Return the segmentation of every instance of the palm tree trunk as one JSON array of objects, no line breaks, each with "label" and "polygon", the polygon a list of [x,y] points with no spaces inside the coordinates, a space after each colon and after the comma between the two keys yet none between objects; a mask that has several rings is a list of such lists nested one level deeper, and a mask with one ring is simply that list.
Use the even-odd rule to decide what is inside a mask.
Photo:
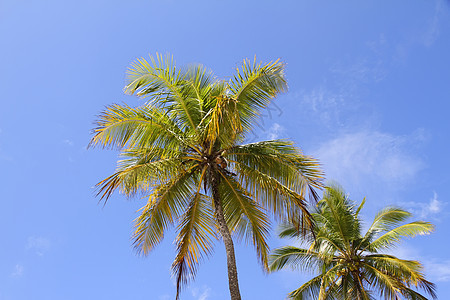
[{"label": "palm tree trunk", "polygon": [[214,202],[216,220],[218,224],[220,234],[222,238],[225,245],[227,260],[228,275],[231,300],[241,300],[241,298],[238,281],[236,262],[234,248],[234,246],[229,229],[226,223],[224,216],[223,209],[218,189],[219,181],[218,175],[217,173],[212,176],[213,177],[211,181],[213,198]]}]

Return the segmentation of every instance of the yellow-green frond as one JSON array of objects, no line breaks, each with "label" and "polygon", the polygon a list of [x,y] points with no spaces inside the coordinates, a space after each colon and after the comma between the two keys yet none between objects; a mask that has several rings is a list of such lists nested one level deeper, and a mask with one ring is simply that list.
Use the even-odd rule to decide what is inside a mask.
[{"label": "yellow-green frond", "polygon": [[284,73],[284,64],[278,60],[274,62],[270,62],[264,65],[257,63],[255,58],[253,63],[248,60],[244,60],[240,68],[237,68],[234,76],[230,81],[230,96],[237,101],[237,107],[240,113],[241,124],[246,132],[249,132],[253,123],[259,115],[260,110],[268,106],[272,98],[281,93],[287,90],[287,85]]},{"label": "yellow-green frond", "polygon": [[401,238],[406,237],[413,237],[419,235],[425,235],[431,233],[434,229],[434,225],[428,222],[421,221],[413,222],[399,226],[385,233],[377,238],[372,242],[368,248],[372,251],[390,247],[399,242]]},{"label": "yellow-green frond", "polygon": [[247,241],[251,241],[255,247],[260,261],[265,270],[268,266],[268,255],[269,247],[267,243],[267,239],[270,225],[269,220],[263,208],[259,205],[252,198],[233,177],[222,173],[221,181],[219,186],[219,190],[224,208],[224,213],[227,224],[232,232],[239,237],[243,237]]},{"label": "yellow-green frond", "polygon": [[195,193],[192,197],[187,209],[181,218],[178,227],[179,232],[176,240],[177,248],[177,255],[172,265],[173,272],[176,279],[177,289],[177,299],[179,298],[179,294],[183,285],[187,283],[189,279],[194,276],[196,272],[196,268],[202,257],[208,255],[212,252],[213,246],[212,240],[216,237],[213,231],[214,225],[213,213],[211,208],[209,199],[205,196],[199,193]]},{"label": "yellow-green frond", "polygon": [[140,216],[135,220],[134,245],[138,252],[146,255],[160,242],[166,229],[176,221],[195,188],[195,182],[191,172],[183,172],[172,178],[169,182],[156,186],[153,192],[150,196],[147,204],[141,210]]}]

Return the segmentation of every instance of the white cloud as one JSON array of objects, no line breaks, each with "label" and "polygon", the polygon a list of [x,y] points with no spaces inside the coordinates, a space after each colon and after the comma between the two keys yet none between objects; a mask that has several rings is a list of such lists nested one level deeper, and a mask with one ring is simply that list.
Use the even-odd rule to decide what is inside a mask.
[{"label": "white cloud", "polygon": [[437,263],[434,259],[433,261],[425,261],[424,264],[425,271],[427,276],[429,276],[430,280],[435,281],[442,281],[446,282],[450,281],[450,260],[446,260],[438,262]]},{"label": "white cloud", "polygon": [[308,119],[307,124],[300,126],[311,126],[316,133],[321,132],[326,135],[338,132],[347,128],[361,127],[371,127],[375,117],[373,110],[368,108],[366,103],[360,100],[360,84],[356,83],[352,80],[343,80],[343,82],[318,86],[309,91],[302,91],[293,95],[300,104],[296,113],[299,119]]},{"label": "white cloud", "polygon": [[26,249],[30,250],[34,250],[37,255],[42,256],[50,249],[51,245],[51,244],[50,240],[42,237],[38,237],[32,236],[28,238],[27,242]]},{"label": "white cloud", "polygon": [[64,139],[62,142],[66,145],[71,147],[75,144],[74,143],[72,140],[68,139]]},{"label": "white cloud", "polygon": [[210,289],[205,290],[199,297],[198,300],[204,300],[208,299],[208,298],[210,294]]},{"label": "white cloud", "polygon": [[436,192],[435,191],[432,199],[431,198],[429,204],[425,206],[425,208],[424,213],[428,214],[432,214],[439,213],[442,209],[442,203],[438,200],[438,196]]},{"label": "white cloud", "polygon": [[284,133],[285,129],[284,127],[277,123],[274,123],[269,129],[267,133],[267,137],[271,140],[278,139],[280,135]]},{"label": "white cloud", "polygon": [[414,143],[423,140],[423,134],[419,131],[409,136],[396,136],[388,133],[384,133],[377,131],[364,130],[357,132],[340,134],[339,136],[323,143],[317,150],[313,151],[314,156],[319,158],[324,167],[328,179],[332,180],[336,180],[344,185],[348,184],[352,186],[371,183],[373,185],[379,184],[388,185],[400,185],[414,179],[419,171],[424,168],[424,163],[418,156],[411,152],[410,145]]},{"label": "white cloud", "polygon": [[210,295],[211,290],[212,289],[206,286],[203,286],[201,289],[197,288],[192,288],[191,291],[193,297],[198,300],[207,300]]},{"label": "white cloud", "polygon": [[14,268],[14,270],[11,274],[11,277],[19,277],[23,275],[24,269],[23,265],[19,264],[16,264]]},{"label": "white cloud", "polygon": [[418,216],[423,219],[430,218],[435,218],[441,212],[443,208],[447,203],[443,202],[438,199],[438,194],[435,192],[433,192],[433,197],[427,202],[417,202],[415,201],[401,202],[400,205],[406,207],[413,215]]},{"label": "white cloud", "polygon": [[437,0],[436,3],[433,16],[430,20],[425,32],[423,35],[423,42],[425,46],[430,47],[436,41],[440,34],[439,23],[440,18],[443,11],[443,0]]},{"label": "white cloud", "polygon": [[314,89],[309,93],[304,94],[301,103],[303,108],[308,108],[312,113],[318,117],[318,121],[324,125],[328,126],[332,126],[336,124],[342,125],[340,118],[341,111],[345,104],[344,95],[337,93],[331,93],[326,89],[322,87]]}]

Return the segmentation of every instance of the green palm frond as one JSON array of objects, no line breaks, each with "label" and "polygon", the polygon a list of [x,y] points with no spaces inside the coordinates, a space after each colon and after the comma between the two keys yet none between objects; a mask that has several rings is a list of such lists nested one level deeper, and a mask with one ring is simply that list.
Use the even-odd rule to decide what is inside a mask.
[{"label": "green palm frond", "polygon": [[241,180],[246,179],[246,189],[263,205],[269,209],[276,218],[284,220],[287,211],[289,216],[292,220],[297,215],[299,211],[309,225],[308,227],[311,227],[311,217],[307,208],[307,204],[305,200],[302,192],[298,193],[284,185],[276,179],[253,168],[236,163],[236,169],[237,169]]},{"label": "green palm frond", "polygon": [[[406,298],[404,299],[413,300],[428,300],[428,298],[415,291],[412,289],[406,287],[402,289],[401,294]],[[438,298],[434,297],[432,298],[436,299]]]},{"label": "green palm frond", "polygon": [[223,199],[225,217],[229,226],[233,233],[251,243],[255,246],[259,260],[266,270],[268,267],[268,257],[269,247],[267,243],[267,239],[270,227],[269,219],[261,206],[256,203],[252,198],[232,176],[221,173],[222,177],[219,187],[220,194],[222,195]]},{"label": "green palm frond", "polygon": [[[127,75],[128,84],[124,89],[125,92],[129,94],[136,94],[139,96],[155,97],[157,101],[166,94],[176,93],[175,87],[181,86],[184,82],[184,76],[176,67],[173,56],[167,55],[164,56],[157,53],[155,58],[150,55],[150,62],[143,58],[138,59],[132,63],[128,70]],[[160,103],[155,101],[155,105]],[[165,105],[165,101],[161,102]]]},{"label": "green palm frond", "polygon": [[255,58],[253,63],[248,60],[244,60],[241,67],[236,69],[235,75],[230,82],[230,97],[236,100],[242,126],[245,132],[249,132],[253,123],[259,115],[259,111],[269,105],[271,99],[278,94],[287,90],[287,85],[284,73],[284,64],[279,61],[271,62],[264,65],[257,63]]},{"label": "green palm frond", "polygon": [[434,225],[428,222],[420,221],[417,221],[402,225],[391,230],[385,233],[377,238],[370,244],[368,248],[372,251],[384,248],[389,248],[394,244],[400,241],[401,238],[406,237],[413,237],[419,235],[425,235],[431,233],[434,229]]},{"label": "green palm frond", "polygon": [[173,57],[167,55],[163,57],[162,55],[156,54],[157,60],[150,56],[150,62],[143,58],[139,59],[131,64],[127,75],[129,83],[124,89],[126,93],[133,94],[149,99],[147,106],[162,106],[168,111],[171,116],[176,117],[178,121],[182,123],[181,127],[186,129],[195,130],[198,124],[202,118],[199,99],[191,97],[194,93],[192,90],[193,86],[186,80],[186,75],[176,68]]},{"label": "green palm frond", "polygon": [[210,150],[217,140],[224,148],[232,147],[236,141],[240,141],[240,137],[242,132],[242,128],[239,116],[239,113],[236,100],[231,98],[226,95],[220,95],[215,98],[215,105],[209,112],[207,116],[207,122],[202,122],[202,124],[206,124],[207,132],[207,139],[211,145]]},{"label": "green palm frond", "polygon": [[94,136],[88,146],[117,147],[121,149],[127,146],[131,148],[142,148],[152,146],[157,146],[161,148],[167,148],[173,151],[182,147],[190,147],[182,131],[177,126],[175,122],[171,119],[160,109],[153,107],[145,107],[132,108],[126,105],[117,105],[117,104],[106,108],[97,121],[97,128],[94,129]]},{"label": "green palm frond", "polygon": [[[269,270],[273,272],[288,267],[295,270],[302,270],[304,271],[318,269],[325,263],[320,253],[299,248],[290,246],[280,248],[276,249],[269,257]],[[331,263],[332,256],[330,260]]]},{"label": "green palm frond", "polygon": [[188,279],[194,276],[196,272],[196,267],[202,257],[208,255],[212,252],[212,240],[215,236],[213,231],[214,225],[213,213],[209,205],[209,199],[200,193],[196,193],[192,198],[186,211],[183,215],[178,226],[179,233],[177,237],[177,255],[172,265],[172,269],[175,275],[177,287],[177,292],[176,299],[179,299],[179,294],[182,286],[188,282]]},{"label": "green palm frond", "polygon": [[298,192],[304,190],[305,183],[310,185],[315,188],[322,188],[321,181],[323,175],[319,168],[317,160],[302,154],[301,150],[293,145],[292,141],[282,140],[273,140],[253,143],[242,145],[238,145],[226,150],[224,155],[234,161],[252,168],[256,168],[261,172],[275,178],[287,186]]},{"label": "green palm frond", "polygon": [[173,176],[174,172],[180,168],[181,162],[179,158],[165,159],[161,159],[147,162],[145,159],[133,158],[120,161],[119,170],[112,175],[97,184],[98,190],[98,195],[101,195],[101,199],[107,200],[116,189],[118,189],[128,196],[133,195],[140,191],[144,192],[149,190],[152,186],[152,183],[156,181],[166,181]]},{"label": "green palm frond", "polygon": [[379,269],[384,270],[393,276],[402,280],[410,280],[412,284],[417,285],[420,280],[424,279],[422,272],[421,274],[422,267],[420,263],[416,261],[399,259],[394,256],[383,254],[373,254],[364,256],[364,261],[371,264]]},{"label": "green palm frond", "polygon": [[164,235],[164,231],[178,219],[183,208],[186,207],[187,201],[191,196],[193,188],[195,190],[195,182],[193,179],[192,172],[185,172],[173,177],[169,182],[162,184],[154,189],[146,205],[141,210],[141,214],[135,221],[135,231],[133,236],[135,249],[140,253],[146,255],[160,242]]},{"label": "green palm frond", "polygon": [[200,65],[193,65],[188,68],[182,73],[185,73],[186,81],[192,88],[192,95],[190,95],[190,98],[194,98],[198,100],[201,111],[200,112],[204,115],[212,107],[208,107],[208,101],[215,92],[219,83],[211,71],[207,70],[204,66]]},{"label": "green palm frond", "polygon": [[330,240],[333,240],[343,248],[350,252],[351,246],[351,240],[359,238],[360,230],[361,226],[359,221],[356,217],[356,212],[354,209],[354,204],[350,202],[340,187],[335,186],[326,188],[323,197],[323,199],[318,202],[318,213],[317,218],[318,226],[327,231],[324,235],[331,237]]},{"label": "green palm frond", "polygon": [[283,140],[278,140],[274,141],[269,141],[253,143],[240,146],[236,146],[226,151],[223,155],[231,161],[239,174],[241,181],[246,181],[245,187],[260,200],[262,204],[269,208],[275,216],[281,217],[280,212],[290,211],[291,215],[300,209],[307,222],[310,223],[310,219],[309,212],[306,210],[305,195],[309,193],[315,197],[314,188],[321,188],[321,182],[322,174],[318,169],[318,165],[317,161],[307,156],[304,156],[298,148],[294,147],[291,142]]},{"label": "green palm frond", "polygon": [[299,229],[298,224],[291,222],[286,223],[281,223],[279,226],[279,231],[278,233],[279,237],[284,238],[297,238],[301,237],[301,242],[310,243],[314,242],[316,239],[314,227],[312,228],[307,228],[305,233],[302,233]]},{"label": "green palm frond", "polygon": [[315,224],[315,228],[320,228],[313,237],[313,242],[311,242],[309,249],[313,250],[319,253],[324,257],[335,254],[341,256],[345,256],[347,249],[348,251],[347,244],[342,239],[339,233],[330,234],[326,228],[320,227],[322,225],[316,222]]},{"label": "green palm frond", "polygon": [[[429,281],[425,280],[419,282],[418,286],[415,287],[418,288],[425,290],[427,294],[429,294],[433,299],[437,299],[436,288],[434,284]],[[416,291],[408,287],[403,288],[401,292],[403,296],[407,299],[416,300],[420,300],[427,299],[426,297]]]},{"label": "green palm frond", "polygon": [[384,231],[388,231],[397,226],[397,225],[411,217],[410,213],[400,208],[391,206],[383,209],[377,213],[375,217],[373,222],[369,228],[361,242],[361,245],[365,244],[370,243],[375,236],[380,233]]},{"label": "green palm frond", "polygon": [[364,264],[366,273],[368,277],[368,279],[372,284],[375,287],[380,291],[380,295],[386,299],[400,299],[401,291],[404,287],[401,281],[392,276],[386,272],[380,270],[373,266],[369,264]]},{"label": "green palm frond", "polygon": [[[365,262],[366,262],[380,270],[382,270],[399,280],[406,286],[412,285],[416,288],[420,288],[424,290],[434,298],[436,298],[435,289],[435,285],[425,279],[423,272],[422,274],[423,266],[417,261],[400,259],[394,256],[383,254],[373,254],[365,256]],[[414,291],[408,289],[406,292],[401,289],[401,293],[407,295],[411,294],[411,297],[419,297],[418,299],[422,299],[421,297],[426,298]]]},{"label": "green palm frond", "polygon": [[341,266],[339,265],[334,264],[325,270],[322,271],[321,279],[321,283],[318,300],[323,300],[328,299],[334,296],[335,294],[335,290],[337,286],[336,282],[337,282],[338,278],[337,273],[341,268]]},{"label": "green palm frond", "polygon": [[313,299],[319,299],[320,289],[321,291],[321,283],[322,275],[318,275],[320,276],[317,276],[305,283],[297,289],[289,293],[288,296],[289,298],[294,300]]}]

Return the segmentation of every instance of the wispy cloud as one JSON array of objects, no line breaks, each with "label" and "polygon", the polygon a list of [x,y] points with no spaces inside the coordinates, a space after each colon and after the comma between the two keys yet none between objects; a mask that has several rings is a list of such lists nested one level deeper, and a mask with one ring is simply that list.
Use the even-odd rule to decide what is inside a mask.
[{"label": "wispy cloud", "polygon": [[16,264],[13,271],[10,275],[12,277],[19,277],[23,275],[24,269],[23,265],[19,264]]},{"label": "wispy cloud", "polygon": [[49,239],[42,237],[30,236],[27,241],[26,249],[30,250],[34,250],[37,255],[42,256],[50,249],[51,245],[51,243]]},{"label": "wispy cloud", "polygon": [[423,41],[423,44],[427,47],[431,47],[438,38],[440,33],[439,23],[443,9],[443,0],[437,0],[435,6],[434,13],[430,20],[428,25],[422,37]]},{"label": "wispy cloud", "polygon": [[345,133],[338,136],[321,144],[319,148],[313,152],[315,157],[319,157],[325,169],[328,178],[338,181],[345,185],[363,185],[369,183],[373,185],[380,183],[384,185],[396,184],[396,185],[408,182],[416,177],[417,173],[424,168],[425,164],[420,158],[409,150],[410,145],[422,141],[423,137],[420,130],[408,136],[397,136],[387,133],[376,131],[364,130],[351,133]]},{"label": "wispy cloud", "polygon": [[414,201],[402,202],[399,204],[405,207],[416,216],[417,216],[423,219],[431,218],[436,219],[443,210],[447,203],[439,200],[437,192],[433,192],[433,196],[427,201],[420,202],[418,201]]},{"label": "wispy cloud", "polygon": [[269,129],[267,133],[267,137],[271,140],[277,139],[285,132],[285,128],[279,124],[278,123],[274,123]]},{"label": "wispy cloud", "polygon": [[428,260],[424,261],[424,266],[426,274],[427,274],[432,281],[446,282],[450,281],[450,260],[446,260],[437,262],[436,260]]},{"label": "wispy cloud", "polygon": [[342,111],[346,109],[345,95],[339,92],[332,92],[324,87],[320,86],[307,93],[302,93],[301,100],[301,105],[303,113],[314,117],[310,119],[316,120],[324,126],[328,127],[343,126],[342,117]]},{"label": "wispy cloud", "polygon": [[[365,85],[355,77],[364,76],[355,74],[359,72],[364,73],[367,71],[359,70],[355,65],[354,70],[345,70],[338,66],[332,73],[338,77],[334,79],[327,80],[327,84],[321,84],[308,91],[302,91],[292,94],[300,104],[296,113],[298,117],[307,119],[309,125],[313,126],[315,132],[324,130],[330,133],[334,133],[357,126],[358,128],[365,127],[370,127],[375,118],[373,109],[369,109],[368,104],[361,100],[361,95]],[[359,67],[365,68],[363,65]]]},{"label": "wispy cloud", "polygon": [[68,139],[65,139],[62,141],[63,143],[64,144],[71,147],[74,146],[74,142],[72,140]]},{"label": "wispy cloud", "polygon": [[433,216],[441,212],[443,207],[446,204],[438,200],[438,194],[435,192],[433,192],[433,196],[429,201],[428,203],[424,203],[420,204],[419,202],[419,207],[421,207],[421,209],[420,214],[422,218],[427,218],[425,217]]},{"label": "wispy cloud", "polygon": [[211,288],[206,286],[203,286],[201,289],[197,288],[192,288],[191,291],[193,297],[197,300],[207,300],[209,297],[211,292]]}]

